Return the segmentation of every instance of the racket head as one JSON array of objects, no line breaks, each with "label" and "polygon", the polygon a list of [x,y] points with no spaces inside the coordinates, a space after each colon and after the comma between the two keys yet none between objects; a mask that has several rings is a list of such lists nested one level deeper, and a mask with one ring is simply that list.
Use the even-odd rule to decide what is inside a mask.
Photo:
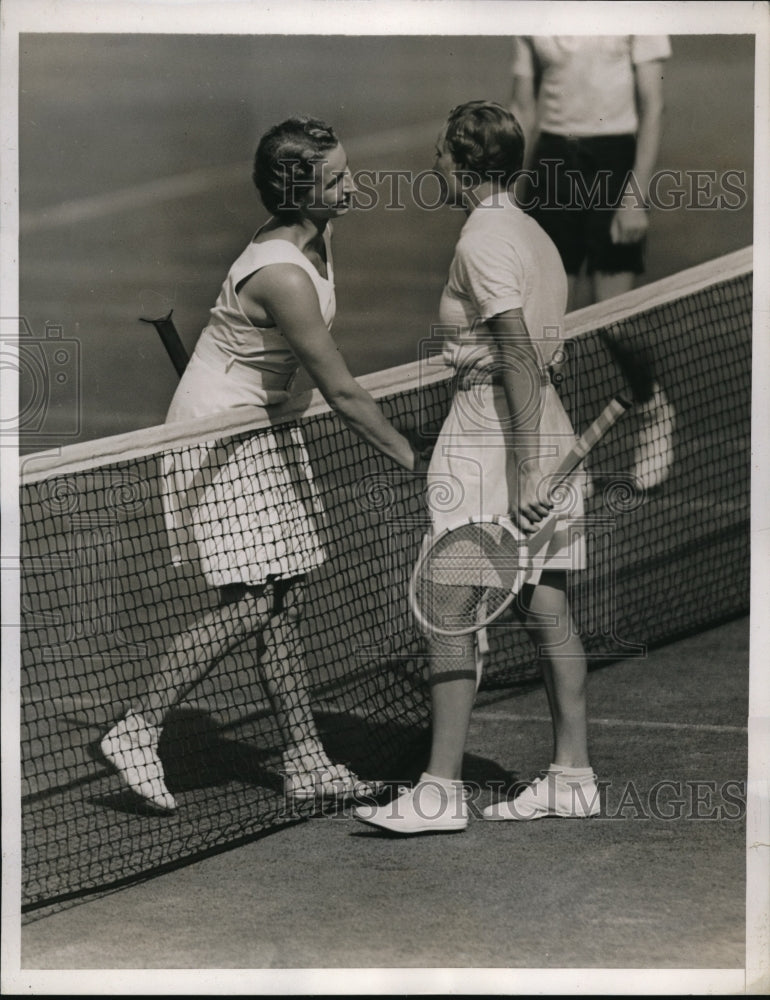
[{"label": "racket head", "polygon": [[412,611],[421,628],[428,633],[449,636],[460,636],[479,631],[499,617],[514,600],[531,568],[531,561],[525,537],[507,517],[493,515],[462,520],[426,538],[410,579],[409,598]]}]

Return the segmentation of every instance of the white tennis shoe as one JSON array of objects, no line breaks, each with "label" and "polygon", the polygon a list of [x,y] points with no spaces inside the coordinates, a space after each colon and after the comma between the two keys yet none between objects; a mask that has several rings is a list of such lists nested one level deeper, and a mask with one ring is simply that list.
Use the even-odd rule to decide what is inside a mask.
[{"label": "white tennis shoe", "polygon": [[350,798],[362,798],[378,795],[384,790],[385,784],[381,782],[362,779],[343,764],[328,763],[330,764],[308,770],[296,769],[283,771],[284,793],[288,801],[298,804],[311,801],[321,802],[325,800],[344,800]]},{"label": "white tennis shoe", "polygon": [[554,770],[537,779],[514,799],[496,802],[482,809],[482,819],[496,821],[512,820],[527,821],[550,817],[573,818],[588,818],[600,814],[599,789],[593,774],[582,777],[565,776]]},{"label": "white tennis shoe", "polygon": [[283,752],[282,767],[284,794],[289,801],[296,804],[312,801],[320,803],[326,800],[333,801],[376,796],[386,788],[384,782],[362,779],[344,764],[331,762],[319,740],[309,738],[302,743],[291,746]]},{"label": "white tennis shoe", "polygon": [[397,797],[385,805],[361,805],[353,811],[353,817],[362,822],[394,833],[406,835],[426,833],[459,832],[465,830],[468,824],[468,807],[462,783],[441,781],[424,773],[413,788],[401,788]]},{"label": "white tennis shoe", "polygon": [[103,738],[100,745],[102,754],[115,768],[122,782],[132,791],[156,808],[165,811],[174,811],[177,807],[176,800],[166,787],[164,770],[158,754],[159,729],[149,724],[141,714],[129,712]]},{"label": "white tennis shoe", "polygon": [[673,440],[676,421],[674,407],[668,400],[663,389],[656,382],[652,398],[639,407],[640,426],[634,454],[634,473],[642,489],[650,490],[658,486],[668,478],[673,462]]}]

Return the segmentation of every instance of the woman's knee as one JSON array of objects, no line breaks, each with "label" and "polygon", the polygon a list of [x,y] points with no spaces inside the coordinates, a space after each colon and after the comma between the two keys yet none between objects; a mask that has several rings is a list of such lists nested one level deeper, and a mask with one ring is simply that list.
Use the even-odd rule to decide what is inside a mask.
[{"label": "woman's knee", "polygon": [[293,625],[298,624],[304,614],[306,589],[303,577],[296,577],[285,580],[278,580],[274,582],[274,598],[273,613],[282,615],[287,622]]},{"label": "woman's knee", "polygon": [[261,629],[270,618],[273,600],[272,589],[269,584],[256,587],[236,582],[220,588],[220,612],[229,625],[233,635],[242,636]]}]

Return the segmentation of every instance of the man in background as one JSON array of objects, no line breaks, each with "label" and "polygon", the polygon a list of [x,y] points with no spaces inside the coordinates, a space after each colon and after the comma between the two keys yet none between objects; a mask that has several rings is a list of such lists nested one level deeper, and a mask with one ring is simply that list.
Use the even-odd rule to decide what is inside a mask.
[{"label": "man in background", "polygon": [[[525,167],[527,184],[518,188],[523,207],[533,215],[558,247],[568,278],[568,311],[589,303],[608,299],[633,288],[636,277],[644,272],[644,252],[649,220],[648,189],[655,170],[662,126],[664,62],[672,54],[668,36],[522,36],[514,39],[512,110],[524,129],[526,141]],[[672,408],[658,385],[652,399],[643,409],[633,468],[641,486],[650,489],[665,479],[671,462]]]}]

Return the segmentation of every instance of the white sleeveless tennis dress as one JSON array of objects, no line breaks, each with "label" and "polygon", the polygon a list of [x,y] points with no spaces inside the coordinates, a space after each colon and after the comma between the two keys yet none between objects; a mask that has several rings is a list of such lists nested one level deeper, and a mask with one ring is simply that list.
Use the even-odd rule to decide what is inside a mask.
[{"label": "white sleeveless tennis dress", "polygon": [[[250,435],[178,448],[164,456],[163,501],[173,562],[198,561],[209,586],[217,587],[235,583],[260,585],[270,577],[283,578],[301,574],[320,566],[326,558],[322,539],[325,517],[300,427],[290,422]],[[232,266],[171,403],[165,422],[178,422],[243,406],[272,406],[287,400],[299,363],[278,328],[255,327],[245,315],[236,291],[255,271],[272,264],[291,263],[302,267],[314,282],[323,319],[330,328],[336,311],[330,234],[328,225],[325,237],[328,278],[323,278],[295,244],[279,239],[250,244]]]}]

